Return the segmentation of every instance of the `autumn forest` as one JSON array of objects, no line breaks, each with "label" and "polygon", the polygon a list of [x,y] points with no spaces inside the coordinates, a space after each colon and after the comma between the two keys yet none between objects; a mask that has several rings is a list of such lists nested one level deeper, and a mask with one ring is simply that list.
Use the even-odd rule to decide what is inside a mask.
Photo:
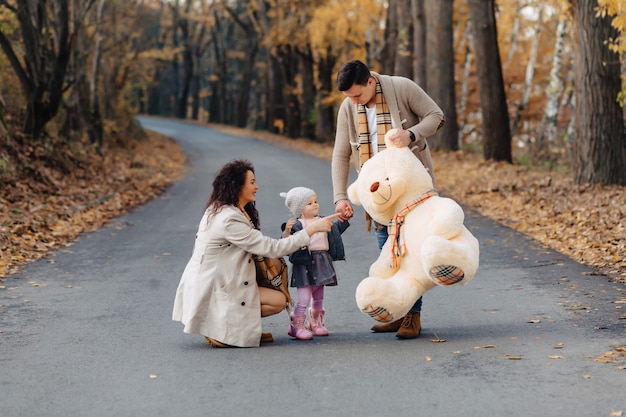
[{"label": "autumn forest", "polygon": [[624,150],[620,60],[621,42],[618,12],[619,1],[506,0],[494,1],[380,1],[376,0],[330,1],[149,1],[66,0],[18,2],[4,0],[0,2],[1,90],[4,123],[26,134],[38,137],[42,131],[59,131],[70,141],[80,139],[86,130],[91,142],[102,148],[111,137],[113,126],[123,127],[118,118],[139,112],[262,129],[320,141],[333,140],[335,108],[342,98],[334,89],[334,75],[339,64],[354,57],[366,61],[374,70],[413,78],[440,103],[451,121],[434,141],[435,148],[454,149],[464,145],[482,147],[486,158],[510,160],[509,142],[525,156],[547,163],[573,163],[580,182],[624,183]]}]

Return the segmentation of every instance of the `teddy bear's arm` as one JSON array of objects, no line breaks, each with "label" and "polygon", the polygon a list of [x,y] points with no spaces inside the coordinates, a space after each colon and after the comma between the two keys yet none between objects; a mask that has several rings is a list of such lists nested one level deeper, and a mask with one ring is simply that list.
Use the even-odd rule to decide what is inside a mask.
[{"label": "teddy bear's arm", "polygon": [[397,272],[399,268],[399,262],[396,267],[392,267],[391,256],[391,251],[392,245],[390,240],[388,239],[381,250],[380,254],[378,258],[375,262],[370,265],[369,275],[372,276],[382,278],[384,279],[389,278]]},{"label": "teddy bear's arm", "polygon": [[442,197],[428,202],[430,212],[433,214],[432,220],[429,222],[428,227],[431,231],[431,233],[447,239],[453,238],[463,231],[464,213],[460,205],[451,199]]}]

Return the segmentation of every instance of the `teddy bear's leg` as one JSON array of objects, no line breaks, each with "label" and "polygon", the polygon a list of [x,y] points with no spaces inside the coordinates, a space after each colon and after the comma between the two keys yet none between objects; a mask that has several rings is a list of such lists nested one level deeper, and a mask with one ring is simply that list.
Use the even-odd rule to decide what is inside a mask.
[{"label": "teddy bear's leg", "polygon": [[424,270],[430,279],[436,284],[442,286],[450,286],[466,283],[473,278],[478,268],[479,258],[479,247],[478,242],[469,232],[455,239],[449,240],[436,236],[429,237],[424,243],[421,250]]},{"label": "teddy bear's leg", "polygon": [[364,279],[357,287],[355,296],[357,304],[360,310],[374,319],[380,322],[390,322],[403,317],[415,302],[427,289],[423,286],[417,284],[415,279],[407,276],[403,277],[399,277],[400,273],[389,279],[382,279],[375,277],[369,277]]},{"label": "teddy bear's leg", "polygon": [[392,267],[392,261],[390,256],[387,258],[380,258],[370,266],[369,272],[370,276],[377,277],[383,279],[387,279],[392,277],[398,270],[400,266]]},{"label": "teddy bear's leg", "polygon": [[394,267],[392,265],[392,255],[391,257],[392,244],[388,239],[382,248],[379,256],[377,260],[370,266],[369,273],[370,277],[376,277],[385,279],[391,277],[396,274],[400,267],[400,264]]}]

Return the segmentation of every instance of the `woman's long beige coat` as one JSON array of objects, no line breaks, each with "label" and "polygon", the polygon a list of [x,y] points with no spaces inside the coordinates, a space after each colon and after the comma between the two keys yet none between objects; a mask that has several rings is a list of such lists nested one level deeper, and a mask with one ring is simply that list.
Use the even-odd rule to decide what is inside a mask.
[{"label": "woman's long beige coat", "polygon": [[208,220],[208,213],[205,213],[199,225],[192,255],[184,271],[177,290],[173,310],[173,320],[183,322],[185,333],[198,333],[230,345],[242,347],[254,347],[260,345],[261,327],[260,299],[256,279],[256,271],[252,254],[273,257],[283,256],[311,243],[306,230],[282,239],[273,239],[263,235],[260,231],[253,228],[248,220],[239,209],[228,205]]}]

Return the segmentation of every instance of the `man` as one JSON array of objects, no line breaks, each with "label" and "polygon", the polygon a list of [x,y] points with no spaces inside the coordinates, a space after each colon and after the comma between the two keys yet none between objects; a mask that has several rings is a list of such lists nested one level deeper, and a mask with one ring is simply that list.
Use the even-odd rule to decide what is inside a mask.
[{"label": "man", "polygon": [[[433,164],[426,138],[434,134],[446,122],[442,110],[416,83],[405,77],[383,75],[372,72],[362,61],[354,60],[346,63],[340,68],[337,78],[337,87],[346,97],[338,111],[336,134],[332,158],[332,178],[335,207],[340,219],[347,220],[354,216],[353,208],[347,197],[347,184],[352,154],[357,155],[355,168],[359,171],[364,162],[379,151],[385,148],[384,136],[387,131],[395,128],[399,130],[390,139],[396,147],[409,147],[426,168],[434,180]],[[404,317],[393,322],[374,325],[371,329],[375,332],[396,332],[397,337],[403,339],[412,339],[419,336],[421,329],[421,311],[422,301],[421,296]],[[379,250],[388,238],[387,225],[374,224]]]}]

